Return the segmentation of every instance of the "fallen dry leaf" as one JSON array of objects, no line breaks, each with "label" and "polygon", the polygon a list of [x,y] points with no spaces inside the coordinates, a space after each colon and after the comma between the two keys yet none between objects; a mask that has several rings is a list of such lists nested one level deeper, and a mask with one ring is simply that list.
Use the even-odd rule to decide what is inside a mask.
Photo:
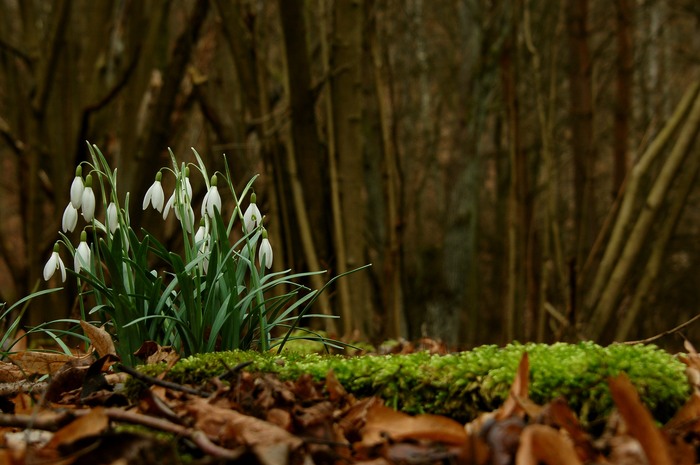
[{"label": "fallen dry leaf", "polygon": [[515,461],[516,465],[537,465],[541,463],[548,465],[582,465],[574,449],[573,445],[567,438],[554,428],[545,425],[533,424],[525,427],[520,438],[520,444],[517,451]]},{"label": "fallen dry leaf", "polygon": [[87,414],[73,421],[56,432],[50,441],[45,446],[46,449],[57,449],[61,446],[69,445],[82,438],[99,434],[106,430],[109,424],[109,420],[102,407],[95,407]]},{"label": "fallen dry leaf", "polygon": [[98,327],[81,320],[80,325],[87,337],[89,338],[92,345],[99,355],[102,357],[106,355],[116,355],[116,350],[111,335],[102,327]]},{"label": "fallen dry leaf", "polygon": [[513,382],[510,391],[509,396],[501,407],[496,413],[496,419],[501,420],[509,417],[517,413],[522,412],[521,400],[528,399],[529,393],[529,357],[527,352],[524,352],[522,356]]},{"label": "fallen dry leaf", "polygon": [[663,430],[671,434],[681,435],[690,432],[700,433],[700,393],[695,392],[667,423],[664,425]]},{"label": "fallen dry leaf", "polygon": [[198,398],[189,402],[186,407],[189,413],[195,417],[195,427],[201,430],[210,437],[216,439],[226,446],[242,444],[247,446],[285,444],[288,452],[303,445],[302,440],[280,427],[269,422],[228,409],[214,406],[204,399]]},{"label": "fallen dry leaf", "polygon": [[69,362],[91,357],[91,355],[80,357],[59,353],[31,351],[27,351],[8,356],[27,376],[38,374],[42,375],[47,374],[52,374],[56,372],[68,362]]},{"label": "fallen dry leaf", "polygon": [[154,364],[162,362],[166,362],[168,368],[172,367],[175,363],[180,358],[177,352],[170,346],[161,346],[153,341],[146,341],[141,346],[134,354],[136,356],[145,361],[146,364]]},{"label": "fallen dry leaf", "polygon": [[9,362],[0,362],[0,383],[7,383],[16,382],[25,379],[25,376],[20,368],[14,364]]},{"label": "fallen dry leaf", "polygon": [[361,430],[362,438],[362,445],[369,448],[384,442],[388,436],[392,441],[413,440],[427,440],[456,445],[466,445],[468,438],[463,426],[459,423],[447,417],[428,414],[419,415],[414,417],[382,405],[377,404],[371,407],[367,414],[366,426]]},{"label": "fallen dry leaf", "polygon": [[565,430],[574,443],[574,447],[580,459],[585,462],[592,462],[596,461],[600,454],[594,448],[591,443],[591,438],[581,425],[573,412],[564,399],[558,398],[544,406],[543,415],[545,422],[551,426],[557,426]]},{"label": "fallen dry leaf", "polygon": [[672,465],[668,442],[661,432],[655,425],[649,411],[642,403],[636,390],[625,373],[621,373],[617,376],[609,378],[608,382],[613,399],[617,408],[620,413],[631,436],[637,439],[643,448],[650,465]]}]

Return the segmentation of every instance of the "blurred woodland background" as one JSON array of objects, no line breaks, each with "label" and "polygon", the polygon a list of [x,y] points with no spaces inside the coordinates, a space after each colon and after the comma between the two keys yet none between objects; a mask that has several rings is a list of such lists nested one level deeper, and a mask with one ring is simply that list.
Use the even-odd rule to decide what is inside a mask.
[{"label": "blurred woodland background", "polygon": [[[131,192],[131,219],[177,248],[180,237],[171,218],[165,224],[155,211],[141,212],[140,203],[158,168],[169,165],[168,146],[183,161],[194,161],[190,146],[203,155],[211,171],[224,169],[224,152],[239,188],[258,172],[255,188],[275,252],[276,269],[329,270],[324,279],[370,262],[373,267],[339,281],[321,305],[340,317],[332,331],[376,341],[400,335],[412,339],[427,335],[460,347],[517,340],[630,340],[654,335],[688,320],[700,312],[700,189],[696,188],[700,157],[700,1],[689,0],[0,0],[0,301],[12,303],[42,285],[41,272],[56,239],[77,162],[88,159],[86,140],[99,146],[119,173],[120,193]],[[69,315],[76,295],[70,277],[66,291],[36,300],[27,314],[27,325]],[[192,176],[196,201],[204,195],[202,179]],[[700,324],[685,329],[690,338],[700,336]]]}]

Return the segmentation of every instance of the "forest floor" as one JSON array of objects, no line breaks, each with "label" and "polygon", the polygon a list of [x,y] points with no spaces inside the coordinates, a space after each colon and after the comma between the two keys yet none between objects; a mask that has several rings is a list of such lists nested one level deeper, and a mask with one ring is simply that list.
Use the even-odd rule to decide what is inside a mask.
[{"label": "forest floor", "polygon": [[[331,371],[322,383],[305,376],[293,381],[283,381],[273,374],[247,371],[244,364],[230,368],[226,374],[209,380],[205,385],[182,385],[151,377],[122,366],[116,356],[109,354],[98,359],[94,355],[71,356],[26,351],[15,355],[12,363],[0,363],[0,448],[0,464],[144,464],[159,463],[300,465],[323,464],[453,464],[538,465],[612,464],[695,465],[700,437],[700,395],[696,392],[665,426],[654,420],[625,374],[607,379],[616,407],[603,426],[593,431],[582,426],[563,398],[539,406],[528,398],[530,368],[527,354],[523,355],[507,401],[494,411],[485,412],[466,424],[444,416],[425,414],[413,416],[391,409],[378,397],[356,398],[339,383]],[[700,357],[690,346],[686,361],[690,380],[700,380]],[[174,364],[178,357],[166,349],[148,350],[148,361]],[[446,348],[435,341],[425,341],[418,347],[408,343],[398,349],[405,353],[422,348],[442,354]],[[140,390],[123,389],[130,377],[138,378]]]}]

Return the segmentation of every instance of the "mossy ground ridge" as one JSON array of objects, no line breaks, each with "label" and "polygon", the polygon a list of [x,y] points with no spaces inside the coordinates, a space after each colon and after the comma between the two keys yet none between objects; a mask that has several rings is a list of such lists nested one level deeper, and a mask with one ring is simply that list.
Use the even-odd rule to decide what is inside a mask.
[{"label": "mossy ground ridge", "polygon": [[[427,352],[399,355],[371,355],[347,357],[338,355],[302,354],[290,352],[282,356],[240,351],[203,354],[182,359],[168,373],[168,379],[185,384],[199,384],[215,376],[219,376],[238,363],[253,361],[245,370],[274,373],[284,380],[294,380],[306,373],[319,381],[323,380],[331,368],[344,388],[358,397],[375,395],[384,399],[388,405],[411,414],[429,413],[449,416],[461,421],[468,421],[482,412],[494,410],[506,399],[522,354],[528,351],[530,363],[530,397],[535,403],[543,404],[558,397],[564,398],[585,423],[601,418],[609,413],[612,403],[606,381],[608,377],[625,372],[656,419],[663,422],[669,419],[688,397],[690,389],[684,373],[685,366],[673,356],[653,345],[633,345],[615,344],[605,348],[587,341],[576,344],[510,344],[505,347],[486,345],[468,351],[444,355],[432,355]],[[164,365],[150,365],[140,369],[149,374],[156,374],[164,369]]]}]

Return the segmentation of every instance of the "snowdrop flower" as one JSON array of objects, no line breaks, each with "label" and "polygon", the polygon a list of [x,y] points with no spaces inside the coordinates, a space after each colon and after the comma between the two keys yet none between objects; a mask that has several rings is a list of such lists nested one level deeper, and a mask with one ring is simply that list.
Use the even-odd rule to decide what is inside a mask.
[{"label": "snowdrop flower", "polygon": [[258,254],[259,261],[261,268],[264,264],[264,266],[269,269],[272,267],[273,259],[273,253],[271,245],[268,239],[268,235],[266,230],[264,227],[262,230],[262,239]]},{"label": "snowdrop flower", "polygon": [[64,211],[62,219],[62,230],[65,232],[72,232],[75,228],[77,224],[78,218],[78,211],[71,200]]},{"label": "snowdrop flower", "polygon": [[107,208],[106,213],[106,222],[109,229],[112,234],[114,234],[119,226],[118,219],[118,213],[116,205],[114,202],[110,202]]},{"label": "snowdrop flower", "polygon": [[162,174],[159,170],[156,174],[154,183],[148,189],[144,198],[143,205],[143,211],[148,207],[149,203],[157,210],[162,213],[164,201],[164,193],[161,182]]},{"label": "snowdrop flower", "polygon": [[48,282],[58,268],[61,273],[62,282],[65,282],[66,278],[66,272],[64,264],[58,253],[59,249],[59,243],[57,242],[54,246],[53,251],[43,270],[43,278]]},{"label": "snowdrop flower", "polygon": [[[187,166],[185,169],[185,178],[184,184],[185,190],[184,194],[186,194],[184,200],[186,204],[190,204],[192,197],[192,188],[191,184],[189,180],[189,169]],[[163,210],[163,219],[166,220],[168,216],[170,211],[175,204],[177,191],[175,191],[170,197],[167,202]],[[179,221],[180,218],[178,209],[175,209],[175,214]]]},{"label": "snowdrop flower", "polygon": [[208,230],[205,219],[203,217],[200,222],[200,226],[195,234],[194,241],[197,248],[197,256],[206,256],[199,263],[200,272],[205,273],[208,268],[209,262],[209,239]]},{"label": "snowdrop flower", "polygon": [[73,206],[76,210],[81,207],[82,201],[82,197],[84,189],[84,185],[82,177],[82,166],[78,165],[76,169],[76,174],[74,179],[71,185],[70,192],[70,196],[71,202]]},{"label": "snowdrop flower", "polygon": [[74,259],[74,268],[76,273],[80,272],[81,269],[89,270],[90,268],[91,251],[86,241],[87,235],[85,231],[82,231],[80,239],[80,243],[78,247],[75,252]]},{"label": "snowdrop flower", "polygon": [[252,232],[257,226],[261,224],[262,220],[262,215],[256,204],[256,194],[252,193],[250,197],[250,203],[244,214],[243,218],[244,228],[244,233]]},{"label": "snowdrop flower", "polygon": [[[169,213],[173,206],[175,201],[176,194],[174,191],[173,193],[168,200],[165,205],[162,212],[163,220],[166,220],[169,214]],[[176,210],[176,214],[177,216],[177,212]]]},{"label": "snowdrop flower", "polygon": [[191,184],[189,178],[189,167],[185,167],[184,170],[184,174],[185,176],[184,181],[185,185],[185,189],[187,196],[186,201],[188,201],[189,202],[192,198],[192,193],[193,193]]},{"label": "snowdrop flower", "polygon": [[196,233],[194,238],[195,244],[197,244],[203,241],[207,236],[207,232],[206,223],[203,217],[200,222],[200,225]]},{"label": "snowdrop flower", "polygon": [[87,222],[91,222],[94,217],[95,205],[96,204],[95,197],[92,187],[92,176],[88,174],[85,180],[85,186],[82,195],[81,205],[82,209],[82,215]]},{"label": "snowdrop flower", "polygon": [[186,232],[191,234],[193,230],[193,226],[195,223],[195,215],[193,210],[191,204],[187,203],[185,207],[186,218],[182,219],[179,214],[178,209],[176,209],[176,216],[181,222]]},{"label": "snowdrop flower", "polygon": [[210,187],[203,200],[202,207],[202,216],[208,215],[210,218],[214,218],[214,214],[215,208],[221,211],[221,198],[217,186],[217,178],[214,174],[211,179]]}]

